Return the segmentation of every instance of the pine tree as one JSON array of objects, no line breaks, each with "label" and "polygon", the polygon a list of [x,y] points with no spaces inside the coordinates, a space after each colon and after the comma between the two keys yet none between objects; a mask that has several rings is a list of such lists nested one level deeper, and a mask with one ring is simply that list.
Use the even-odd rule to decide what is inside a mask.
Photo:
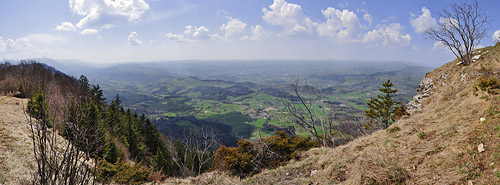
[{"label": "pine tree", "polygon": [[364,126],[367,128],[373,126],[374,123],[381,123],[384,129],[388,128],[393,122],[392,115],[396,106],[401,104],[401,102],[395,102],[392,97],[397,93],[397,89],[393,88],[393,84],[389,79],[387,82],[383,83],[383,87],[378,90],[384,94],[380,95],[377,95],[377,98],[372,98],[366,103],[369,109],[365,111],[365,115],[371,120]]}]

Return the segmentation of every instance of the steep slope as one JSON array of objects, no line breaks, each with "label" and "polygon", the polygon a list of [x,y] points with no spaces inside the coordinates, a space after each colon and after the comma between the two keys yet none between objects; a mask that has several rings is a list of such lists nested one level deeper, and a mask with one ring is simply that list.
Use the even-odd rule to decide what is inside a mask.
[{"label": "steep slope", "polygon": [[500,96],[477,89],[480,79],[498,78],[497,74],[500,70],[500,44],[478,50],[479,59],[468,66],[457,65],[457,61],[450,62],[434,70],[426,75],[427,81],[432,80],[433,85],[425,99],[419,100],[421,109],[413,112],[411,116],[402,118],[387,130],[381,130],[370,135],[359,138],[346,145],[334,149],[326,148],[316,148],[304,153],[300,161],[291,161],[288,165],[272,170],[267,170],[252,177],[241,179],[229,176],[219,172],[211,172],[195,178],[185,179],[170,179],[165,183],[212,184],[315,184],[462,184],[495,184],[499,183],[500,154],[499,135],[500,128],[499,113]]},{"label": "steep slope", "polygon": [[33,155],[33,148],[30,137],[27,121],[23,112],[23,106],[27,103],[26,99],[22,99],[2,96],[0,96],[0,184],[28,184],[36,166]]}]

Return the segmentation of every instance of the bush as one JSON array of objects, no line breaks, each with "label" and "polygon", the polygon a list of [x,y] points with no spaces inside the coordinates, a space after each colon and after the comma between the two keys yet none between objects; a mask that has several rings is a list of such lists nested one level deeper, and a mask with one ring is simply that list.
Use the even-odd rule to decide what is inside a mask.
[{"label": "bush", "polygon": [[394,126],[390,127],[386,130],[388,133],[392,133],[397,132],[401,130],[398,126]]},{"label": "bush", "polygon": [[242,139],[238,141],[238,147],[231,147],[221,146],[217,151],[214,160],[214,167],[220,170],[229,172],[234,175],[242,176],[242,177],[255,174],[266,168],[274,168],[282,165],[294,158],[298,158],[298,153],[301,151],[305,151],[313,147],[319,147],[319,143],[317,141],[313,141],[309,138],[291,137],[287,135],[284,131],[276,131],[276,135],[268,137],[260,141],[256,141],[254,142]]},{"label": "bush", "polygon": [[115,182],[121,184],[140,184],[147,180],[147,178],[151,173],[152,170],[143,166],[141,163],[131,164],[121,160],[119,160],[114,164],[110,163],[105,160],[101,160],[98,164],[97,169],[97,179],[102,182],[106,183]]},{"label": "bush", "polygon": [[499,94],[500,92],[500,83],[498,83],[498,81],[495,77],[489,76],[491,77],[481,77],[478,84],[478,88],[489,93],[490,94]]}]

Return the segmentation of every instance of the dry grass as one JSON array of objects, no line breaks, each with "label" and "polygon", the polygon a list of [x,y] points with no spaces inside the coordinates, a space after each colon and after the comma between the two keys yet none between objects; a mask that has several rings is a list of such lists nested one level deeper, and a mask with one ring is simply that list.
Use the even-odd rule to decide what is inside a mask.
[{"label": "dry grass", "polygon": [[[456,60],[439,67],[426,75],[434,80],[435,93],[423,104],[423,111],[416,113],[397,122],[391,131],[379,131],[367,136],[359,138],[346,145],[334,149],[322,148],[315,148],[306,152],[300,161],[292,161],[288,165],[272,170],[266,170],[259,174],[245,179],[240,179],[214,172],[194,178],[184,179],[166,179],[165,184],[309,184],[461,184],[465,184],[470,181],[476,184],[500,184],[500,145],[500,96],[476,90],[477,81],[483,73],[484,68],[500,72],[500,43],[498,45],[482,49],[480,60],[468,66],[456,66]],[[485,152],[479,153],[477,147],[482,142],[485,146]],[[445,72],[448,76],[444,86],[441,77]],[[479,120],[482,116],[488,120],[483,124]],[[466,77],[466,83],[460,79],[463,73]],[[312,170],[317,170],[314,176],[310,175]]]},{"label": "dry grass", "polygon": [[28,184],[36,167],[33,155],[32,146],[27,123],[23,112],[22,105],[26,105],[27,101],[22,99],[0,96],[0,184]]}]

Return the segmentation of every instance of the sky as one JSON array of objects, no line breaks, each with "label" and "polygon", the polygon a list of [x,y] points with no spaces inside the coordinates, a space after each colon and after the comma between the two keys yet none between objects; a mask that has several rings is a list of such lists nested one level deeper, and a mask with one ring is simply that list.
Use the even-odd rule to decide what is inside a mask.
[{"label": "sky", "polygon": [[[424,65],[437,66],[453,60],[454,56],[438,43],[424,38],[422,34],[425,27],[435,25],[440,19],[439,14],[441,10],[458,1],[453,0],[259,0],[0,0],[0,59],[21,59],[46,57],[56,59],[68,59],[79,60],[97,64],[103,63],[183,60],[341,60],[364,61],[397,61],[418,63]],[[491,24],[487,25],[488,34],[479,45],[483,46],[494,45],[500,35],[500,11],[495,10],[500,6],[499,0],[480,0],[480,3],[491,18]]]}]

